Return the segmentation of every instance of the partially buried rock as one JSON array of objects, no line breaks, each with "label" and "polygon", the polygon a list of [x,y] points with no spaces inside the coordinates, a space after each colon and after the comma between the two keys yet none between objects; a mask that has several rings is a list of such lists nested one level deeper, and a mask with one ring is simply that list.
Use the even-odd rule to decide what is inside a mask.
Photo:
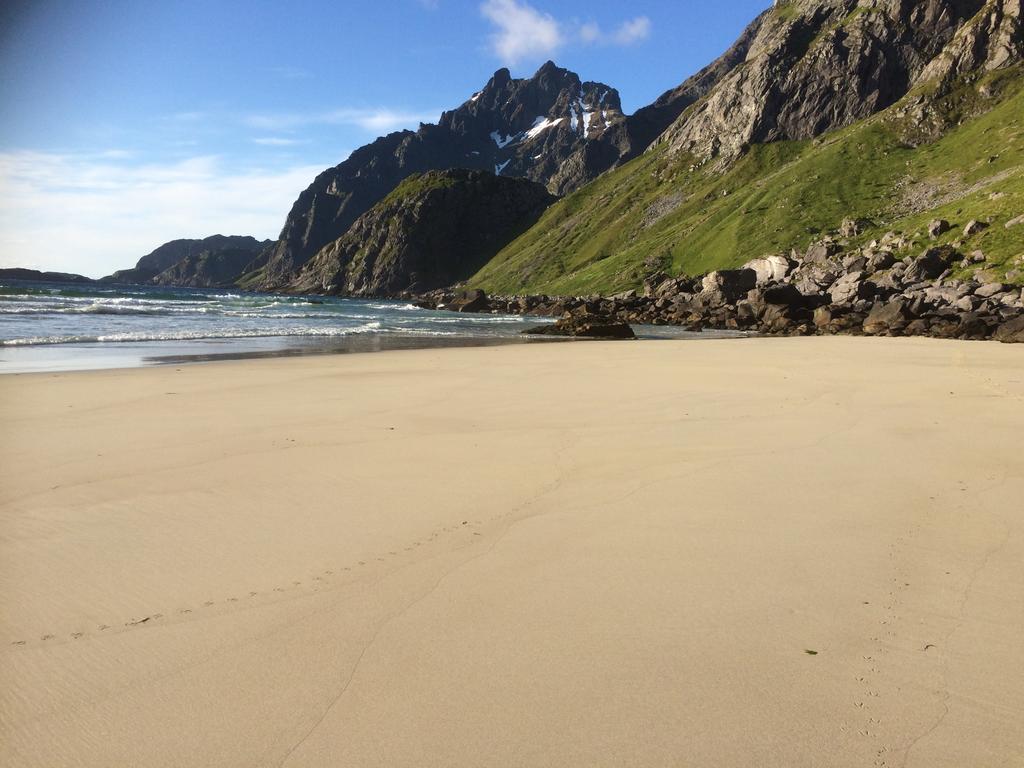
[{"label": "partially buried rock", "polygon": [[567,314],[553,324],[535,327],[523,331],[524,334],[563,336],[573,337],[611,339],[635,339],[635,335],[629,324],[617,318],[597,313],[584,312],[575,314]]}]

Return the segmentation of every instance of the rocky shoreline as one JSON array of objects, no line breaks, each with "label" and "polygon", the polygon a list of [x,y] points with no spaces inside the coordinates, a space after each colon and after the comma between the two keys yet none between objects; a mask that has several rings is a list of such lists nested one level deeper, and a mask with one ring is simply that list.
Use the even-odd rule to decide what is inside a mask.
[{"label": "rocky shoreline", "polygon": [[1020,286],[952,276],[956,270],[967,270],[982,254],[964,256],[951,246],[929,247],[915,257],[896,255],[908,246],[900,235],[890,234],[877,242],[849,251],[831,237],[812,244],[805,252],[756,259],[737,269],[721,270],[695,277],[652,274],[644,282],[642,291],[630,291],[609,297],[489,296],[480,290],[448,289],[401,296],[428,309],[557,317],[586,313],[635,324],[674,325],[693,330],[737,330],[772,336],[843,334],[885,336],[911,336],[1024,343],[1024,292]]}]

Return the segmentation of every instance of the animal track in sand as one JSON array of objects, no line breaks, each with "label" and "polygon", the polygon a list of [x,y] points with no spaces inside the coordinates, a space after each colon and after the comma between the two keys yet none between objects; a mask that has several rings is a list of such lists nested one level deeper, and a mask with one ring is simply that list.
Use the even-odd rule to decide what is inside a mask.
[{"label": "animal track in sand", "polygon": [[[119,634],[125,632],[138,630],[150,626],[164,618],[164,613],[155,613],[139,618],[131,618],[116,625],[104,623],[96,625],[95,633]],[[483,524],[479,519],[444,526],[430,534],[427,538],[418,540],[402,548],[402,552],[413,552],[415,548],[427,545],[441,538],[444,533],[452,534]],[[318,593],[331,584],[332,579],[326,578],[335,575],[336,570],[327,569],[322,572],[323,576],[312,576],[304,591],[308,593]],[[248,599],[253,600],[265,594],[270,598],[276,593],[280,595],[301,588],[304,582],[297,580],[291,582],[291,586],[278,586],[265,593],[253,590],[247,592]],[[240,603],[237,596],[230,596],[218,601],[212,598],[202,602],[199,608],[212,608],[220,602],[224,605]],[[60,636],[74,641],[89,637],[92,633],[82,630],[77,630]],[[394,549],[374,558],[377,563],[385,563],[391,558],[400,557],[400,551]],[[173,612],[183,621],[195,612],[192,608],[180,608]],[[46,633],[38,637],[40,642],[49,642],[59,639],[56,633]],[[19,639],[10,641],[10,646],[21,647],[30,645],[29,640]],[[337,566],[338,572],[352,572],[357,564]],[[358,560],[357,567],[366,567],[370,565],[369,560]],[[479,537],[483,535],[478,531],[472,531],[472,537]],[[465,545],[475,544],[475,540],[463,541]]]}]

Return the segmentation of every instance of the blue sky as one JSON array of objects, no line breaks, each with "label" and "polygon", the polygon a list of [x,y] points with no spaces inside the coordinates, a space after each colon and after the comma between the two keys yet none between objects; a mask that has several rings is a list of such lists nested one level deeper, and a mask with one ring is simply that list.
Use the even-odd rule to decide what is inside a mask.
[{"label": "blue sky", "polygon": [[380,134],[436,119],[441,110],[461,104],[503,65],[517,76],[529,76],[547,59],[620,90],[627,113],[650,102],[720,54],[768,1],[740,0],[718,3],[660,0],[637,0],[631,3],[566,0],[380,0],[376,2],[176,0],[10,0],[0,12],[0,228],[0,265],[58,269],[98,275],[126,266],[167,239],[222,233],[276,237],[293,200],[315,175]]}]

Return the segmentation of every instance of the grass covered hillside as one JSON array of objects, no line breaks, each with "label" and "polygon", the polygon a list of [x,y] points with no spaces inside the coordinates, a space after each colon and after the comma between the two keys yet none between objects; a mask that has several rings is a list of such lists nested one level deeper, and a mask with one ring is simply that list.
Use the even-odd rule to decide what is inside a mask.
[{"label": "grass covered hillside", "polygon": [[[1024,214],[1024,83],[1019,65],[978,79],[937,100],[925,98],[926,111],[915,108],[928,93],[911,93],[898,104],[866,120],[806,142],[783,141],[753,146],[725,169],[658,146],[636,160],[600,178],[551,207],[534,227],[503,250],[468,283],[494,293],[608,294],[635,287],[653,270],[696,275],[715,269],[733,267],[760,256],[804,247],[850,218],[861,220],[859,234],[850,240],[851,246],[868,242],[891,230],[911,235],[908,250],[919,251],[925,243],[957,243],[965,255],[981,250],[986,260],[977,267],[993,278],[1024,283],[1024,224],[1006,229],[1006,222]],[[953,228],[934,242],[925,234],[929,221],[936,218],[948,219]],[[986,226],[966,239],[963,228],[972,218]]]}]

